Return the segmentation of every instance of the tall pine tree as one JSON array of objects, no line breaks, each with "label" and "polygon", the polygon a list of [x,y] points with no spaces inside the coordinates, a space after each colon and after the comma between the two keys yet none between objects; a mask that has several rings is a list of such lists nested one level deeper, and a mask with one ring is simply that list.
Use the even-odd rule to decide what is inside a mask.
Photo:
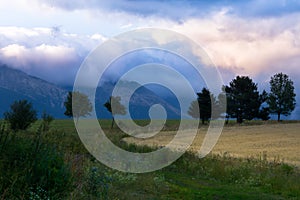
[{"label": "tall pine tree", "polygon": [[247,76],[237,76],[235,79],[230,82],[229,86],[224,87],[227,94],[227,103],[228,107],[227,112],[229,116],[229,117],[237,119],[237,123],[242,123],[245,119],[247,120],[251,120],[256,117],[258,116],[260,107],[261,105],[260,97],[257,86],[252,80],[252,79]]},{"label": "tall pine tree", "polygon": [[188,114],[194,118],[200,118],[203,124],[211,119],[212,111],[212,104],[215,106],[217,104],[216,99],[210,92],[208,89],[204,88],[203,88],[201,92],[197,93],[197,100],[192,102],[188,112]]}]

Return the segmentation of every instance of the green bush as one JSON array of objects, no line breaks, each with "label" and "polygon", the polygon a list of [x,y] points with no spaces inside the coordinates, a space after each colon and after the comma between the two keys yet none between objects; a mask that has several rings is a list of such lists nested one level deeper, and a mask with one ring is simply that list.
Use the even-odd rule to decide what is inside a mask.
[{"label": "green bush", "polygon": [[9,122],[10,126],[10,128],[14,131],[21,130],[25,130],[33,123],[37,120],[37,113],[33,108],[31,103],[30,103],[26,100],[18,100],[20,101],[15,101],[10,107],[10,111],[5,112],[4,115],[5,120]]},{"label": "green bush", "polygon": [[112,181],[112,178],[102,169],[97,168],[99,167],[92,166],[88,171],[86,178],[85,190],[87,194],[88,194],[90,198],[105,199],[107,200],[109,187]]},{"label": "green bush", "polygon": [[41,188],[46,191],[49,197],[54,197],[58,196],[59,197],[67,191],[69,191],[72,185],[71,173],[69,165],[64,162],[63,158],[63,154],[58,152],[52,147],[45,147],[39,151],[36,157],[32,162],[32,166],[30,169],[30,173],[26,175],[27,182],[30,186],[36,189]]},{"label": "green bush", "polygon": [[21,137],[17,137],[5,147],[0,154],[0,194],[0,198],[5,199],[49,199],[57,199],[62,198],[68,194],[72,187],[72,176],[69,165],[64,160],[63,154],[59,153],[53,146],[42,145],[40,149],[36,152],[36,145],[29,139]]}]

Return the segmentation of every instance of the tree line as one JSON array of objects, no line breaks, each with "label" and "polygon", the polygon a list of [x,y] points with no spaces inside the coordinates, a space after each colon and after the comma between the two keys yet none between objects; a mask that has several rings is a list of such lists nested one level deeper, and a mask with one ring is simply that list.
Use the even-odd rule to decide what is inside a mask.
[{"label": "tree line", "polygon": [[[4,113],[4,120],[8,123],[11,130],[15,132],[19,130],[25,130],[38,119],[37,112],[33,107],[32,103],[25,100],[18,100],[13,102],[10,106],[10,110]],[[79,117],[84,117],[90,115],[92,109],[92,105],[89,99],[86,95],[79,92],[69,92],[65,102],[64,101],[65,110],[64,114],[69,117],[74,117],[77,124]],[[113,128],[114,122],[114,115],[118,114],[125,115],[126,111],[125,107],[121,103],[121,97],[111,97],[103,106],[111,113],[113,118],[111,128]],[[44,111],[41,116],[43,123],[43,129],[48,129],[50,124],[54,119],[54,117],[48,114]],[[111,108],[112,104],[114,107],[114,109]],[[74,96],[75,101],[72,100]]]},{"label": "tree line", "polygon": [[[88,96],[77,91],[73,92],[69,92],[66,100],[64,103],[64,105],[66,109],[64,114],[69,117],[74,117],[76,121],[77,124],[79,117],[84,117],[89,115],[92,110],[92,105],[88,97]],[[115,122],[114,117],[114,115],[124,115],[126,114],[126,110],[125,106],[121,104],[121,97],[117,96],[116,97],[112,96],[102,105],[112,114],[112,122],[111,127],[112,129]],[[112,109],[112,104],[114,107],[114,109]],[[75,101],[72,100],[74,99]]]},{"label": "tree line", "polygon": [[[223,92],[216,97],[207,89],[203,88],[201,92],[197,93],[197,100],[191,102],[188,113],[191,117],[201,119],[203,124],[212,119],[212,107],[220,108],[224,106],[221,102],[226,98],[227,104],[225,109],[218,109],[227,111],[224,113],[218,113],[218,116],[214,116],[215,119],[221,116],[226,117],[226,122],[228,123],[229,118],[235,118],[237,123],[241,123],[245,120],[259,119],[266,120],[270,119],[270,114],[276,114],[279,122],[281,119],[281,115],[288,116],[295,109],[296,101],[295,99],[296,95],[294,89],[293,82],[286,74],[278,73],[271,77],[270,84],[270,93],[268,94],[265,90],[261,93],[259,93],[257,85],[249,76],[238,76],[230,82],[228,86],[223,86],[222,90]],[[12,130],[26,130],[31,124],[37,120],[37,113],[33,108],[31,103],[26,100],[20,100],[15,102],[11,105],[10,110],[4,113],[4,119],[8,121]],[[89,116],[92,110],[92,105],[88,97],[84,94],[74,91],[76,92],[69,92],[64,105],[66,110],[64,114],[69,117],[74,117],[77,123],[79,117]],[[114,124],[114,115],[126,115],[126,108],[121,103],[121,97],[111,97],[103,105],[112,115],[112,121],[111,128]],[[42,116],[42,120],[51,122],[54,118],[44,112]],[[111,105],[115,105],[113,111]],[[76,102],[71,102],[73,98]]]},{"label": "tree line", "polygon": [[237,123],[243,123],[244,120],[251,120],[257,118],[257,119],[268,120],[270,119],[270,114],[276,114],[279,122],[281,119],[281,115],[288,116],[295,109],[296,101],[295,99],[296,95],[294,90],[293,81],[286,74],[278,73],[271,77],[270,84],[270,93],[268,94],[264,89],[262,93],[259,93],[257,85],[249,76],[238,76],[230,82],[228,86],[223,86],[222,90],[223,92],[217,97],[210,93],[209,89],[203,88],[201,92],[197,93],[197,100],[194,101],[189,108],[188,114],[194,118],[200,118],[203,124],[211,119],[212,107],[219,107],[224,106],[220,103],[225,97],[227,102],[226,113],[220,113],[219,117],[221,116],[226,117],[226,123],[228,123],[229,118],[235,118]]}]

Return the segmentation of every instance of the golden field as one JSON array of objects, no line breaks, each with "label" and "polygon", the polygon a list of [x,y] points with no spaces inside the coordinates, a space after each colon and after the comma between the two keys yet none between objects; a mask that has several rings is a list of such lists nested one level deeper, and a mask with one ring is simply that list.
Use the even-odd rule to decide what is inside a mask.
[{"label": "golden field", "polygon": [[[213,154],[225,154],[237,157],[242,157],[247,158],[251,157],[261,159],[267,159],[270,161],[282,161],[300,167],[300,123],[278,123],[274,124],[250,125],[243,125],[225,126],[221,135],[217,143],[214,147],[212,151]],[[162,132],[153,137],[145,139],[137,139],[130,137],[124,139],[126,142],[133,143],[140,145],[159,146],[163,146],[169,143],[177,132],[171,131],[165,131],[167,132]],[[190,149],[192,151],[197,151],[199,150],[207,130],[207,126],[200,128],[196,137]]]}]

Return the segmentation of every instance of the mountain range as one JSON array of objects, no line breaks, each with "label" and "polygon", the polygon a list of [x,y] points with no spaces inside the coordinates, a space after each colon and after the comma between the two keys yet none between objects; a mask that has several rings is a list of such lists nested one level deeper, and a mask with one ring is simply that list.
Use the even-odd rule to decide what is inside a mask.
[{"label": "mountain range", "polygon": [[[22,71],[8,67],[8,66],[0,64],[0,119],[3,118],[3,113],[9,110],[10,105],[15,101],[25,99],[32,103],[34,108],[38,113],[38,117],[44,111],[56,118],[60,119],[67,118],[64,114],[65,110],[64,105],[68,92],[73,90],[73,86],[60,86],[27,74]],[[148,111],[151,106],[155,104],[161,104],[166,110],[168,119],[176,119],[180,118],[180,106],[175,96],[171,92],[155,86],[141,86],[136,82],[131,82],[129,81],[122,84],[122,91],[120,96],[126,97],[132,87],[136,88],[139,87],[135,92],[130,99],[129,113],[133,119],[149,119]],[[96,111],[98,118],[110,119],[111,115],[103,105],[110,97],[115,86],[115,82],[105,81],[99,85],[96,92],[95,101]],[[300,115],[300,108],[298,104],[292,115],[287,117],[283,117],[283,119],[299,119]],[[270,117],[275,119],[273,115]]]},{"label": "mountain range", "polygon": [[[165,109],[167,114],[167,119],[173,119],[180,118],[180,106],[175,96],[171,97],[171,101],[169,96],[165,96],[159,95],[146,87],[140,85],[136,82],[132,81],[122,82],[120,89],[121,93],[117,95],[129,101],[129,113],[133,119],[149,119],[148,111],[152,105],[158,104],[162,105]],[[109,113],[106,110],[103,105],[110,97],[114,89],[115,83],[109,82],[105,82],[98,87],[96,93],[95,104],[98,109],[96,111],[98,118],[107,118]],[[128,96],[129,92],[133,88],[138,88],[131,97]]]},{"label": "mountain range", "polygon": [[4,112],[8,110],[10,105],[15,101],[25,99],[33,104],[34,109],[38,111],[39,115],[44,111],[58,118],[63,118],[64,108],[63,103],[67,95],[67,91],[60,87],[54,84],[48,82],[44,80],[31,76],[19,70],[13,69],[3,65],[0,68],[0,117],[2,117]]},{"label": "mountain range", "polygon": [[[72,86],[67,87],[59,86],[36,77],[27,74],[19,70],[11,68],[5,65],[0,65],[0,118],[2,118],[4,112],[9,110],[10,105],[15,101],[25,99],[32,103],[34,109],[38,111],[39,117],[44,110],[56,118],[67,118],[64,114],[65,110],[64,105],[68,92],[72,90]],[[130,99],[130,104],[129,111],[133,119],[149,119],[148,111],[151,106],[155,104],[161,104],[166,110],[168,118],[180,118],[180,111],[179,104],[175,97],[174,98],[166,97],[162,97],[151,90],[143,86],[137,85],[139,83],[133,82],[129,82],[122,84],[122,94],[119,96],[126,96],[131,86],[139,87]],[[111,82],[107,81],[98,86],[95,98],[96,111],[98,118],[111,118],[111,114],[106,109],[103,105],[109,98],[111,95],[115,84]]]}]

